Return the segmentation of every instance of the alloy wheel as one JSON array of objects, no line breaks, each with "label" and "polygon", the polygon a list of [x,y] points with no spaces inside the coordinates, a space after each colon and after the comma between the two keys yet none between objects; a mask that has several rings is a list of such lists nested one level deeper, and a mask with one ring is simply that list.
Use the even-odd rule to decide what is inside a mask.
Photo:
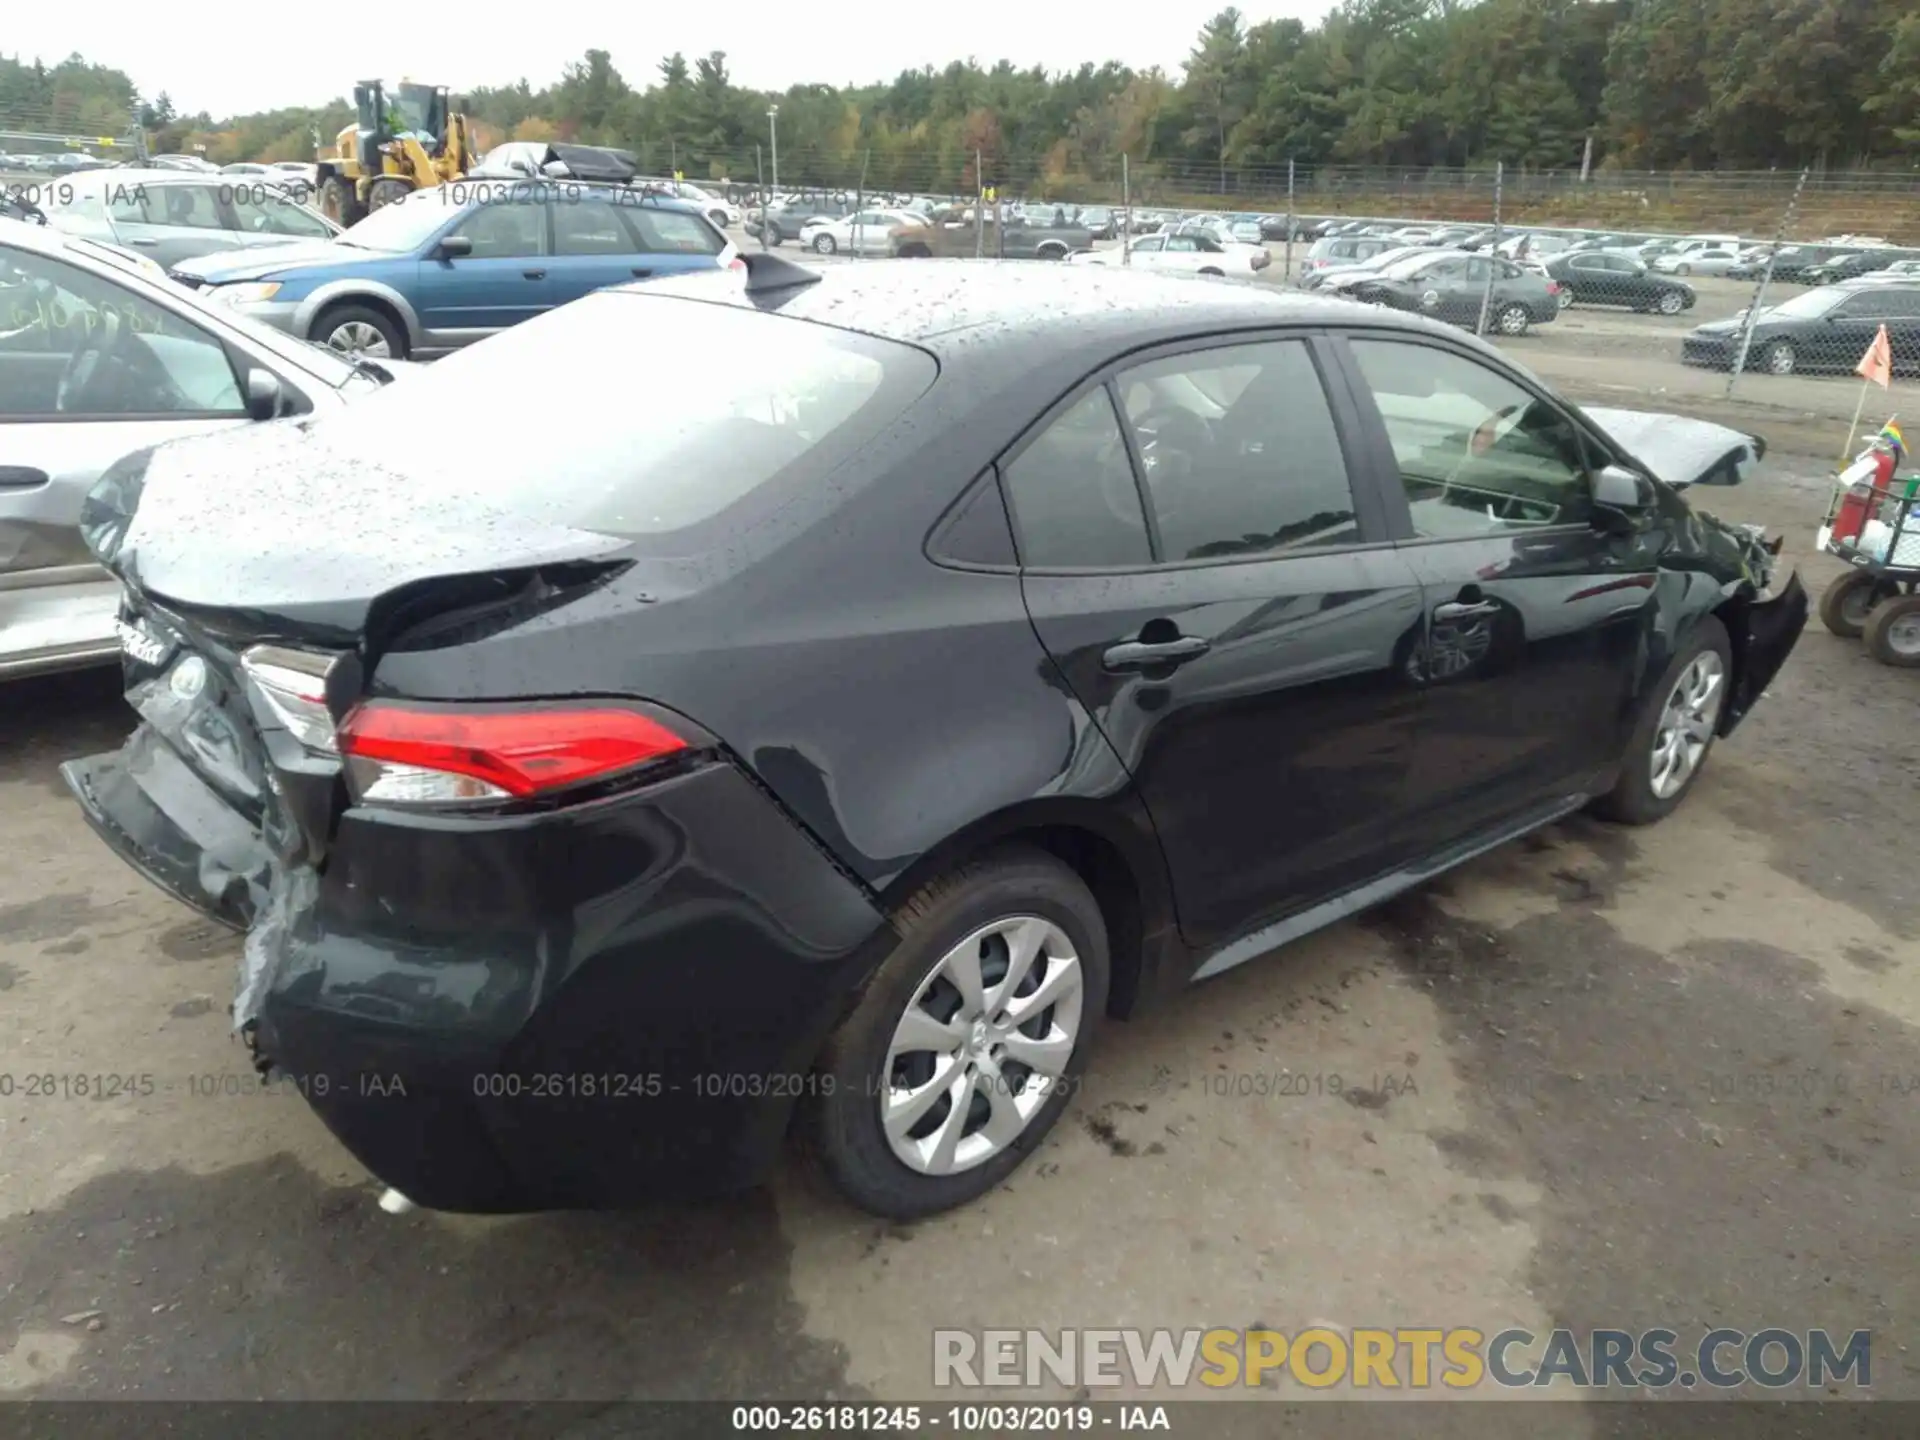
[{"label": "alloy wheel", "polygon": [[1797,358],[1793,347],[1785,341],[1777,341],[1770,346],[1766,353],[1766,367],[1769,373],[1782,376],[1792,374],[1796,367]]},{"label": "alloy wheel", "polygon": [[1679,313],[1682,308],[1682,301],[1679,293],[1670,291],[1663,294],[1658,303],[1659,312],[1666,315],[1673,315]]},{"label": "alloy wheel", "polygon": [[1051,1098],[1072,1057],[1081,1031],[1084,990],[1081,962],[1065,932],[1053,922],[1028,914],[999,919],[974,931],[945,954],[916,989],[889,1042],[879,1106],[883,1132],[894,1155],[916,1173],[945,1176],[983,1164],[1015,1142]]},{"label": "alloy wheel", "polygon": [[1693,659],[1676,682],[1665,703],[1652,742],[1650,784],[1655,797],[1669,800],[1684,788],[1697,769],[1715,733],[1724,696],[1725,669],[1719,653],[1704,649]]},{"label": "alloy wheel", "polygon": [[337,327],[328,335],[326,343],[329,348],[340,353],[389,359],[391,351],[386,339],[375,326],[361,321],[351,321]]}]

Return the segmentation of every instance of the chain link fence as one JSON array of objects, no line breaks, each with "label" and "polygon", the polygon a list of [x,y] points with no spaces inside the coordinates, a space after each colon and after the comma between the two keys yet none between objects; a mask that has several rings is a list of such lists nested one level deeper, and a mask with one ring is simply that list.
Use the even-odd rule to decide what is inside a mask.
[{"label": "chain link fence", "polygon": [[[986,151],[879,155],[876,151],[780,151],[776,168],[770,143],[749,156],[681,157],[682,172],[739,207],[756,244],[803,246],[822,255],[874,257],[901,253],[895,226],[911,213],[933,218],[936,237],[924,253],[1047,258],[1088,247],[1108,263],[1194,270],[1195,260],[1170,256],[1177,233],[1194,232],[1261,244],[1267,261],[1255,278],[1428,311],[1495,337],[1568,336],[1629,363],[1656,357],[1726,374],[1725,394],[1769,395],[1780,377],[1853,376],[1885,327],[1889,393],[1920,375],[1920,172],[1669,172],[1419,169],[1288,164],[1253,168],[1177,167],[1119,157],[1107,173],[1066,177],[997,163]],[[1357,285],[1355,267],[1399,258],[1384,278]],[[1465,247],[1465,255],[1415,261],[1413,246]]]},{"label": "chain link fence", "polygon": [[0,179],[18,193],[83,168],[142,161],[149,155],[146,134],[138,126],[85,124],[85,118],[63,108],[0,110]]}]

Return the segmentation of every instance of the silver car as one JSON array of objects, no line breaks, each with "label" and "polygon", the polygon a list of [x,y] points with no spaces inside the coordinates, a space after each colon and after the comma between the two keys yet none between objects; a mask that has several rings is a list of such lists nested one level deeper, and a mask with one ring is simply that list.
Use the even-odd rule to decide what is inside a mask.
[{"label": "silver car", "polygon": [[186,171],[122,169],[83,173],[41,186],[41,206],[56,227],[74,234],[137,250],[167,269],[185,259],[232,250],[328,239],[339,232],[339,227],[297,201],[277,179],[249,175],[198,174]]},{"label": "silver car", "polygon": [[356,363],[208,304],[143,266],[39,224],[0,219],[0,679],[114,660],[119,587],[93,560],[78,530],[84,497],[105,470],[127,454],[173,439],[284,416],[323,412],[377,389],[405,366]]}]

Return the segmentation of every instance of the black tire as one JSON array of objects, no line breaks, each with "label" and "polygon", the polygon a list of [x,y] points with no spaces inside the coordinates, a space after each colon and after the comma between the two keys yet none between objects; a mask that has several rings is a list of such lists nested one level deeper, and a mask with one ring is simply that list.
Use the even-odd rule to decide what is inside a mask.
[{"label": "black tire", "polygon": [[1689,265],[1683,263],[1676,266],[1674,270],[1675,274],[1681,277],[1685,277],[1691,275],[1691,269]]},{"label": "black tire", "polygon": [[1920,594],[1905,594],[1884,600],[1873,609],[1866,623],[1862,638],[1868,653],[1883,664],[1900,668],[1920,668]]},{"label": "black tire", "polygon": [[331,175],[321,184],[318,191],[318,208],[323,215],[344,228],[353,225],[368,212],[358,199],[355,185],[352,181],[337,175]]},{"label": "black tire", "polygon": [[1670,291],[1662,294],[1656,304],[1656,308],[1660,314],[1671,316],[1679,314],[1684,309],[1684,297],[1677,291]]},{"label": "black tire", "polygon": [[1570,289],[1564,288],[1556,294],[1556,304],[1559,311],[1564,312],[1571,307],[1574,302],[1574,298]]},{"label": "black tire", "polygon": [[1791,342],[1783,339],[1770,342],[1761,352],[1761,367],[1768,373],[1779,376],[1792,375],[1797,368],[1797,352]]},{"label": "black tire", "polygon": [[1065,247],[1054,242],[1046,242],[1038,247],[1036,253],[1037,258],[1044,261],[1063,261],[1068,253]]},{"label": "black tire", "polygon": [[1820,596],[1818,611],[1821,621],[1832,634],[1844,639],[1862,638],[1874,609],[1897,592],[1891,582],[1880,580],[1865,570],[1853,569],[1837,577]]},{"label": "black tire", "polygon": [[823,255],[833,255],[837,249],[837,243],[832,235],[823,231],[816,235],[811,247],[817,253]]},{"label": "black tire", "polygon": [[367,204],[369,213],[373,211],[406,198],[415,189],[411,183],[403,179],[388,176],[374,180],[369,188]]},{"label": "black tire", "polygon": [[1723,720],[1730,687],[1734,680],[1730,639],[1723,624],[1716,616],[1703,617],[1678,648],[1657,683],[1647,691],[1614,789],[1595,800],[1592,808],[1605,819],[1629,825],[1647,825],[1663,819],[1683,801],[1711,756],[1712,738],[1677,792],[1664,797],[1655,793],[1652,782],[1653,748],[1663,711],[1680,678],[1703,651],[1713,650],[1719,657],[1722,674],[1718,720]]},{"label": "black tire", "polygon": [[900,258],[930,258],[932,253],[929,247],[922,243],[915,242],[902,246],[898,253]]},{"label": "black tire", "polygon": [[329,337],[344,326],[355,324],[366,325],[378,332],[387,345],[389,358],[400,360],[407,358],[408,348],[406,334],[389,316],[367,305],[344,302],[329,306],[316,317],[309,331],[309,339],[323,346],[329,346]]},{"label": "black tire", "polygon": [[[858,1004],[826,1044],[815,1068],[827,1084],[807,1104],[802,1119],[807,1139],[830,1179],[849,1201],[874,1214],[899,1221],[923,1217],[967,1203],[1001,1183],[1038,1146],[1066,1108],[1082,1075],[1106,1006],[1110,973],[1106,925],[1098,904],[1077,875],[1052,855],[1026,846],[1010,846],[973,861],[920,891],[895,916],[902,939],[869,982]],[[1061,1083],[1003,1151],[969,1169],[934,1176],[915,1171],[894,1154],[881,1125],[879,1099],[893,1079],[887,1071],[888,1051],[898,1020],[928,985],[929,977],[944,955],[972,932],[1002,917],[1037,915],[1062,929],[1080,960],[1082,976],[1081,1020],[1075,1046]]]}]

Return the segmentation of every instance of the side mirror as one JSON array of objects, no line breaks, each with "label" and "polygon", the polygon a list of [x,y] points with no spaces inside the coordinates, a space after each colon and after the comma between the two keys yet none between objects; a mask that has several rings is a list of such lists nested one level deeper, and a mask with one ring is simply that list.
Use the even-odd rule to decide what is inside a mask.
[{"label": "side mirror", "polygon": [[1595,476],[1593,499],[1597,510],[1632,519],[1652,507],[1654,499],[1652,485],[1637,472],[1620,465],[1606,465]]},{"label": "side mirror", "polygon": [[473,244],[471,238],[464,235],[450,235],[441,238],[436,246],[439,257],[445,260],[472,254]]},{"label": "side mirror", "polygon": [[256,367],[249,370],[246,377],[246,409],[251,419],[258,421],[272,420],[280,414],[283,397],[283,389],[278,377],[268,370]]}]

